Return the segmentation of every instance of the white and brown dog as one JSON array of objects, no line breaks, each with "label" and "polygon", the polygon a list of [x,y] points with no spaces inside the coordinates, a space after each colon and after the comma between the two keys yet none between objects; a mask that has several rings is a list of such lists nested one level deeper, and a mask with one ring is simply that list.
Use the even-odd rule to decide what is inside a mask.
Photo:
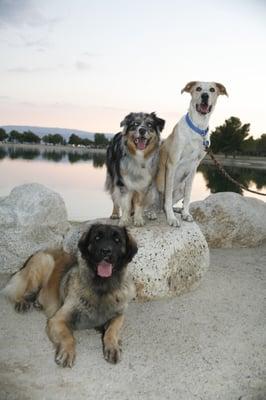
[{"label": "white and brown dog", "polygon": [[160,162],[159,171],[157,177],[157,187],[164,200],[164,208],[169,225],[174,226],[180,226],[180,222],[174,213],[173,205],[183,198],[183,206],[181,210],[182,219],[186,221],[194,221],[189,212],[189,205],[193,180],[198,166],[200,162],[206,154],[205,149],[210,144],[209,129],[209,120],[214,108],[219,95],[228,95],[226,89],[222,84],[214,82],[206,82],[192,81],[187,84],[181,92],[187,92],[191,94],[191,100],[188,112],[177,124],[174,128],[173,131],[162,144],[160,150]]}]

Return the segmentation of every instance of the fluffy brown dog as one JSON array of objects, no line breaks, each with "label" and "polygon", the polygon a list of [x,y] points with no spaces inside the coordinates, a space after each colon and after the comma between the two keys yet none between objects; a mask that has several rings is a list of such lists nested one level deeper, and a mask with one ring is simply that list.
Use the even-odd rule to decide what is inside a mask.
[{"label": "fluffy brown dog", "polygon": [[133,282],[127,272],[127,265],[137,252],[137,246],[134,240],[125,228],[111,225],[96,224],[83,234],[78,244],[77,256],[73,256],[61,250],[50,250],[40,251],[31,256],[20,270],[12,276],[4,291],[19,313],[26,311],[33,305],[43,309],[48,317],[47,326],[47,333],[56,348],[55,361],[58,365],[72,367],[75,359],[75,340],[73,334],[74,329],[101,328],[103,331],[103,350],[105,359],[110,362],[115,363],[119,361],[121,352],[119,334],[124,318],[123,314],[128,302],[135,296],[135,288]]}]

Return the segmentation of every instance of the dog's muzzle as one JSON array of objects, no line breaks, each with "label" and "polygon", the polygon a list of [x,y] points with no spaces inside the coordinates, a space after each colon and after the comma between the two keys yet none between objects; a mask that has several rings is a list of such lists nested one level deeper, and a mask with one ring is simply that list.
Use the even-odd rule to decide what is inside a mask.
[{"label": "dog's muzzle", "polygon": [[208,104],[209,100],[209,96],[208,93],[202,93],[201,98],[201,103],[196,105],[196,108],[199,113],[204,115],[210,112],[213,106]]},{"label": "dog's muzzle", "polygon": [[138,150],[144,150],[146,148],[148,141],[148,139],[146,137],[147,130],[144,128],[139,128],[138,132],[139,136],[135,138],[134,142]]}]

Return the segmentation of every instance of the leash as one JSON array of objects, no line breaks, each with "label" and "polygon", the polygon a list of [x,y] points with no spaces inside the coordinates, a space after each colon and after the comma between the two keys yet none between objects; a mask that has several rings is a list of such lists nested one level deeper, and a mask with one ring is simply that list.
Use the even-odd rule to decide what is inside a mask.
[{"label": "leash", "polygon": [[221,174],[230,181],[240,188],[246,191],[260,195],[265,196],[266,196],[266,193],[263,193],[256,191],[250,189],[244,185],[240,183],[230,176],[224,168],[217,160],[214,156],[213,152],[212,151],[209,147],[205,146],[205,150],[206,152],[212,160],[215,165],[218,169]]},{"label": "leash", "polygon": [[195,132],[200,135],[203,139],[203,145],[206,152],[210,157],[221,174],[231,182],[240,188],[246,191],[263,196],[266,196],[266,193],[263,193],[256,191],[250,189],[244,185],[240,183],[230,176],[224,168],[217,160],[214,156],[214,155],[209,146],[210,142],[204,138],[208,135],[209,127],[206,128],[208,129],[201,129],[194,124],[189,115],[189,113],[185,114],[185,119],[188,126]]}]

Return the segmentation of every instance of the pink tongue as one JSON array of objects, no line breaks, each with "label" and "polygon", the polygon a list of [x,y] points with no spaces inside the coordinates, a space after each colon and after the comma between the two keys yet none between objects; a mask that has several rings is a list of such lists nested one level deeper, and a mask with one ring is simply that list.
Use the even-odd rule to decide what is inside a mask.
[{"label": "pink tongue", "polygon": [[208,105],[204,104],[201,104],[201,110],[205,112],[208,111]]},{"label": "pink tongue", "polygon": [[97,267],[97,274],[101,277],[106,278],[111,276],[112,274],[112,268],[113,268],[112,264],[109,263],[105,261],[103,261],[99,263]]},{"label": "pink tongue", "polygon": [[140,150],[144,150],[146,146],[146,142],[145,138],[143,141],[143,139],[139,139],[137,145],[138,149]]}]

